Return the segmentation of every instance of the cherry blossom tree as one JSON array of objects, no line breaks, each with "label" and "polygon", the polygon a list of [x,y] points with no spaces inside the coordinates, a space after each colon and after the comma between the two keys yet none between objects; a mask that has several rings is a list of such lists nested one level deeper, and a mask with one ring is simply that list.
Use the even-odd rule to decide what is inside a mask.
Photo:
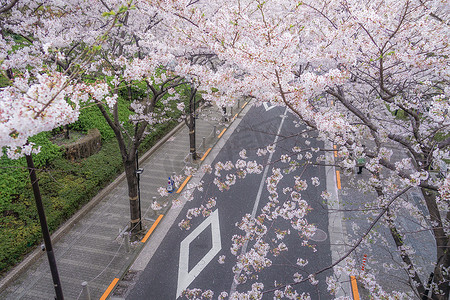
[{"label": "cherry blossom tree", "polygon": [[[129,189],[131,220],[131,228],[136,229],[140,221],[138,215],[139,208],[137,204],[136,150],[154,125],[171,120],[170,111],[183,109],[181,105],[171,104],[180,100],[175,88],[185,83],[184,77],[199,67],[190,68],[191,62],[183,57],[183,51],[177,48],[178,44],[173,42],[174,37],[170,31],[170,24],[163,22],[163,16],[154,6],[142,1],[96,1],[92,2],[76,1],[65,3],[54,1],[42,3],[31,1],[20,1],[3,9],[9,14],[2,25],[3,40],[2,65],[5,77],[9,78],[11,84],[0,91],[5,101],[0,104],[2,128],[1,146],[7,146],[8,157],[15,158],[33,151],[33,146],[27,143],[28,137],[76,121],[82,108],[93,104],[97,106],[114,132],[119,143]],[[129,124],[122,124],[119,119],[117,98],[120,89],[127,89],[131,112]],[[138,98],[132,95],[133,89],[144,96]]]},{"label": "cherry blossom tree", "polygon": [[[83,90],[84,85],[81,79],[84,69],[91,61],[108,32],[114,27],[119,16],[127,10],[126,6],[121,7],[115,17],[103,24],[104,28],[101,27],[101,34],[93,32],[89,43],[80,47],[80,36],[86,36],[87,31],[80,28],[79,35],[74,34],[77,27],[65,27],[61,25],[73,25],[74,17],[73,12],[82,8],[71,3],[62,7],[60,1],[49,1],[45,3],[37,3],[33,1],[15,1],[1,2],[0,13],[2,17],[0,24],[1,35],[0,42],[0,62],[3,79],[9,81],[0,91],[0,137],[1,156],[5,148],[9,158],[16,158],[25,155],[32,185],[47,254],[57,299],[64,299],[41,198],[31,153],[40,151],[28,142],[28,138],[40,132],[73,122],[78,118],[80,104],[87,100]],[[65,58],[64,50],[66,54],[75,53],[72,60]],[[50,43],[56,43],[56,48]]]},{"label": "cherry blossom tree", "polygon": [[[358,158],[365,158],[370,177],[364,185],[378,197],[363,208],[376,213],[368,227],[351,246],[351,252],[337,262],[347,263],[339,270],[358,276],[375,298],[390,297],[372,276],[357,271],[349,258],[352,251],[366,244],[375,224],[383,224],[391,235],[390,240],[397,250],[413,294],[420,298],[431,288],[433,299],[447,299],[449,294],[449,206],[450,176],[434,177],[431,170],[443,169],[450,143],[449,126],[448,6],[446,1],[430,0],[320,1],[258,0],[212,1],[111,1],[50,1],[10,0],[0,7],[1,19],[0,58],[2,70],[10,85],[0,90],[0,146],[7,146],[9,157],[32,153],[33,147],[27,143],[27,137],[75,121],[82,106],[89,103],[97,105],[118,137],[127,175],[131,178],[129,198],[135,199],[133,154],[150,125],[164,120],[164,106],[157,116],[154,110],[158,101],[171,101],[165,97],[188,76],[199,76],[198,90],[206,91],[202,98],[215,101],[219,106],[231,105],[238,97],[245,96],[287,107],[298,116],[299,122],[336,147],[339,159],[337,165],[344,170],[354,169]],[[269,268],[268,251],[284,251],[288,248],[280,243],[275,250],[263,242],[265,221],[286,215],[294,229],[308,240],[315,228],[305,220],[309,203],[298,195],[308,184],[299,176],[291,185],[289,204],[277,202],[278,187],[283,178],[279,170],[274,169],[267,187],[273,196],[257,218],[244,217],[239,227],[245,234],[234,239],[233,252],[237,254],[245,239],[252,236],[252,255],[238,256],[236,274],[252,265]],[[409,233],[395,220],[403,207],[434,236],[436,260],[433,265],[434,281],[429,287],[406,239]],[[207,171],[228,172],[224,180],[214,180],[220,189],[227,190],[238,178],[261,171],[262,166],[252,161],[242,152],[240,161],[220,163]],[[145,85],[146,95],[132,102],[131,128],[116,119],[118,89],[125,86],[130,91],[141,83]],[[185,57],[200,55],[216,55],[223,64],[211,69],[193,64]],[[292,297],[296,285],[304,281],[317,282],[313,274],[304,280],[293,274],[293,283],[275,292],[277,297]],[[422,210],[404,196],[405,191],[417,187],[422,193],[426,209]],[[283,158],[290,171],[312,159],[314,155],[291,156]],[[260,298],[264,292],[263,284],[256,282],[247,294]],[[258,151],[258,155],[271,155],[274,145]],[[136,222],[136,205],[131,204],[132,227]],[[335,164],[324,155],[319,157],[319,164]],[[212,199],[203,207],[209,209],[215,204]],[[232,299],[245,296],[236,292]],[[395,297],[408,297],[400,291]],[[334,151],[330,146],[319,151]],[[334,282],[329,279],[331,290]]]},{"label": "cherry blossom tree", "polygon": [[114,7],[117,11],[110,18],[102,17],[102,12],[107,11],[102,3],[87,3],[83,1],[75,1],[64,4],[59,1],[48,1],[44,3],[33,1],[10,1],[2,8],[1,37],[1,51],[0,55],[2,74],[9,82],[7,86],[1,89],[1,137],[0,146],[7,146],[9,157],[19,156],[31,151],[30,145],[20,150],[27,142],[28,137],[73,122],[77,119],[83,103],[89,100],[83,89],[83,76],[92,65],[93,58],[101,47],[106,37],[117,24],[117,22],[130,6],[125,2],[124,6],[118,5]]},{"label": "cherry blossom tree", "polygon": [[[449,174],[435,177],[430,171],[444,169],[450,143],[449,130],[449,87],[448,6],[445,1],[259,1],[231,1],[225,5],[215,2],[184,7],[178,2],[160,4],[167,11],[171,11],[180,18],[178,30],[184,32],[186,43],[198,44],[217,54],[219,58],[235,68],[232,76],[224,72],[216,72],[218,88],[227,91],[227,83],[240,86],[235,92],[288,107],[305,125],[336,146],[339,159],[337,166],[344,170],[353,170],[359,158],[366,158],[366,169],[372,174],[365,185],[377,195],[376,200],[365,205],[364,209],[377,212],[375,219],[370,221],[369,229],[379,222],[388,229],[390,242],[396,249],[414,295],[422,299],[431,288],[433,299],[447,299],[449,294]],[[429,285],[411,246],[406,242],[409,232],[396,220],[405,207],[414,220],[433,235],[436,259],[433,264],[433,284]],[[254,220],[244,217],[242,225],[247,235],[256,236],[254,248],[258,253],[267,253],[259,229],[265,224],[261,221],[282,205],[273,201],[273,210],[262,211],[259,219]],[[389,297],[373,277],[358,271],[348,262],[346,272],[358,276],[374,297]],[[405,191],[416,187],[421,191],[426,209],[421,209],[404,195]],[[238,174],[240,169],[232,161],[216,166],[216,170],[228,170]],[[367,229],[352,246],[352,250],[363,245],[372,231]],[[220,190],[227,189],[235,182],[228,177],[226,182],[215,180]],[[263,287],[256,286],[248,295],[262,296]],[[274,186],[269,187],[274,192],[281,177],[274,174]],[[308,236],[308,227],[293,227]],[[255,258],[245,257],[237,260],[252,263]],[[235,247],[242,247],[242,241],[236,241]],[[322,163],[333,163],[323,157]]]},{"label": "cherry blossom tree", "polygon": [[[138,200],[138,180],[136,175],[137,157],[138,148],[148,134],[154,129],[155,125],[174,120],[174,115],[183,113],[185,104],[181,95],[184,90],[191,98],[195,97],[195,92],[186,92],[190,83],[185,79],[203,70],[202,66],[192,64],[190,60],[185,57],[184,50],[179,48],[180,44],[175,42],[176,36],[170,29],[170,25],[156,7],[143,1],[134,1],[134,9],[126,12],[117,22],[121,25],[114,28],[106,41],[96,60],[97,71],[93,72],[92,76],[98,79],[102,76],[108,93],[100,93],[100,98],[95,95],[98,91],[98,87],[90,93],[105,119],[113,130],[118,141],[127,180],[130,205],[131,222],[130,227],[133,232],[137,232],[141,228],[140,211]],[[119,118],[117,98],[120,87],[127,90],[131,113],[128,123],[122,123]],[[133,95],[133,91],[139,95]]]}]

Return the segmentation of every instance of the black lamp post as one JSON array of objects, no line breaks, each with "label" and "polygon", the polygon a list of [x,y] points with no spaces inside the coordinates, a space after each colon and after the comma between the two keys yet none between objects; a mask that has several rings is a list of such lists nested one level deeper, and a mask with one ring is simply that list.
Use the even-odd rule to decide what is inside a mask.
[{"label": "black lamp post", "polygon": [[190,151],[193,161],[197,159],[196,147],[195,134],[195,118],[196,120],[195,111],[196,110],[195,103],[195,98],[197,90],[197,88],[195,88],[193,83],[191,83],[190,91],[189,106],[189,116],[190,114],[189,123]]},{"label": "black lamp post", "polygon": [[143,168],[139,168],[139,162],[138,151],[137,148],[135,153],[136,159],[136,168],[135,173],[137,177],[138,198],[138,205],[139,217],[139,230],[142,230],[141,208],[140,187],[140,176],[143,172]]},{"label": "black lamp post", "polygon": [[57,268],[55,256],[52,247],[51,240],[46,219],[41,197],[38,181],[35,171],[33,160],[31,154],[25,156],[32,186],[41,228],[44,241],[45,249],[43,248],[42,250],[47,252],[48,262],[49,260],[50,269],[54,285],[57,300],[63,300],[64,298],[60,280]]}]

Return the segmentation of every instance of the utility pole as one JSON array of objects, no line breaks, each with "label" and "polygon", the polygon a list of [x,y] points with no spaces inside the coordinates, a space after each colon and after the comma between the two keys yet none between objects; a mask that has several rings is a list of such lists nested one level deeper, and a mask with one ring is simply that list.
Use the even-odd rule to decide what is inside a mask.
[{"label": "utility pole", "polygon": [[51,272],[57,300],[63,300],[64,298],[63,294],[60,280],[56,264],[56,259],[52,247],[51,240],[46,219],[41,197],[38,181],[35,171],[34,163],[31,154],[27,155],[26,156],[27,165],[29,172],[32,186],[37,209],[39,218],[44,241],[45,249],[41,249],[46,251],[50,267]]}]

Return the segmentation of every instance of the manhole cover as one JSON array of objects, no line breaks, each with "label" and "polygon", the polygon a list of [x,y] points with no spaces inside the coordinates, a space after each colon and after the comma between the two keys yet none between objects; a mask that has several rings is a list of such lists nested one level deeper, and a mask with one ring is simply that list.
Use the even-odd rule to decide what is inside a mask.
[{"label": "manhole cover", "polygon": [[310,240],[312,240],[316,242],[321,242],[326,240],[327,238],[327,233],[320,229],[316,229],[315,233],[310,238]]}]

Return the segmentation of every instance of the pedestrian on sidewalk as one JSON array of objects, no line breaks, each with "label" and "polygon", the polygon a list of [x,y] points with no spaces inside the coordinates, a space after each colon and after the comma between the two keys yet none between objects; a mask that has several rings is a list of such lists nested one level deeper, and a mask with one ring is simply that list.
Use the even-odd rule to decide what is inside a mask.
[{"label": "pedestrian on sidewalk", "polygon": [[[365,157],[363,156],[364,154],[364,150],[361,154],[361,156],[357,158],[357,164],[356,164],[358,168],[357,174],[362,174],[362,170],[365,165],[366,161]],[[362,145],[362,146],[365,151],[365,145]]]},{"label": "pedestrian on sidewalk", "polygon": [[365,164],[365,158],[360,158],[357,160],[357,164],[358,170],[357,174],[362,174],[362,170]]},{"label": "pedestrian on sidewalk", "polygon": [[166,188],[169,193],[172,193],[174,190],[174,182],[172,178],[170,177],[168,177],[168,183],[167,188]]}]

